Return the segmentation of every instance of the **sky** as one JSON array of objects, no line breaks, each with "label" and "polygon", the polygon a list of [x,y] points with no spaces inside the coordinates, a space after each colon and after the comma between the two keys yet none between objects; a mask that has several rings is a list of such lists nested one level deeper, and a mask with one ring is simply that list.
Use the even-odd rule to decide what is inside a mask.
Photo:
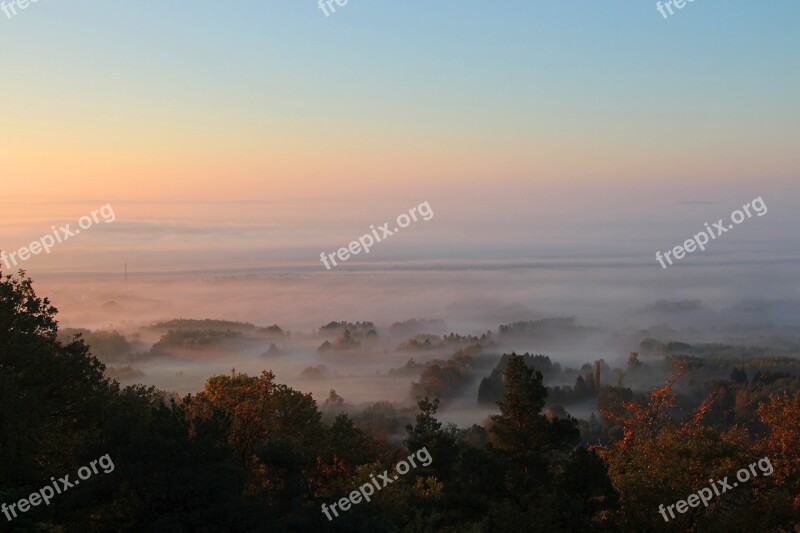
[{"label": "sky", "polygon": [[708,257],[796,256],[800,124],[800,4],[792,0],[757,2],[696,0],[665,20],[652,2],[402,2],[351,0],[328,17],[311,0],[130,2],[39,0],[9,19],[0,12],[0,249],[15,250],[57,227],[110,203],[117,217],[25,264],[33,272],[108,272],[128,260],[133,271],[249,268],[274,264],[318,264],[319,252],[335,250],[419,203],[428,201],[437,215],[350,263],[539,260],[568,256],[653,263],[653,253],[679,244],[711,222],[760,195],[770,207],[770,215],[744,224]]}]

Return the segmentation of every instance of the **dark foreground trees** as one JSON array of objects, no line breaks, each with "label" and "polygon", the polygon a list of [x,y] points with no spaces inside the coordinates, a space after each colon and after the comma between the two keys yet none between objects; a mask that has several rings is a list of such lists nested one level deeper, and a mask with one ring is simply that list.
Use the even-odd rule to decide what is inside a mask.
[{"label": "dark foreground trees", "polygon": [[[776,395],[758,406],[758,419],[752,427],[725,426],[705,420],[714,410],[713,397],[684,422],[673,411],[672,384],[656,389],[645,402],[619,401],[619,411],[606,414],[620,426],[621,439],[595,451],[581,447],[575,419],[542,414],[547,394],[541,373],[526,365],[523,356],[507,355],[499,411],[486,425],[462,429],[437,420],[438,400],[425,397],[401,447],[364,431],[348,415],[331,411],[324,419],[311,396],[277,383],[274,374],[213,376],[200,393],[180,399],[143,386],[122,388],[102,377],[104,369],[81,339],[59,342],[55,308],[35,294],[29,280],[23,277],[0,277],[0,504],[15,503],[66,474],[74,481],[78,469],[107,454],[114,469],[99,474],[10,520],[0,513],[0,531],[121,531],[174,532],[281,531],[460,532],[706,531],[729,530],[790,531],[798,521],[800,478],[800,395]],[[694,509],[666,527],[658,513],[658,504],[674,502],[697,490],[710,477],[719,478],[766,455],[773,459],[774,475],[760,477],[707,509]],[[386,473],[391,477],[398,462],[425,451],[431,457],[377,490],[369,502],[362,501],[329,520],[321,510]],[[747,387],[746,381],[738,378],[729,387]]]},{"label": "dark foreground trees", "polygon": [[92,356],[81,339],[64,344],[57,339],[56,309],[46,300],[37,297],[28,278],[7,276],[0,279],[0,504],[14,504],[69,474],[69,483],[76,481],[78,469],[107,454],[115,466],[111,473],[100,472],[53,498],[49,505],[40,504],[23,513],[16,510],[17,517],[0,515],[0,531],[34,531],[66,529],[70,531],[232,531],[269,522],[270,515],[262,506],[242,496],[246,472],[235,460],[231,447],[212,429],[191,434],[184,403],[167,402],[156,390],[137,386],[123,389],[103,377],[104,366]]}]

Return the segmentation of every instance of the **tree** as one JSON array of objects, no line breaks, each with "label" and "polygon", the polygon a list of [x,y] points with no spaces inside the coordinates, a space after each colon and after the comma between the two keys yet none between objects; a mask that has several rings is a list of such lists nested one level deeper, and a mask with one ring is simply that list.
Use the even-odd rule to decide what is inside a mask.
[{"label": "tree", "polygon": [[[79,339],[64,344],[58,341],[57,310],[46,298],[39,298],[34,291],[31,280],[22,272],[17,276],[0,276],[0,497],[7,501],[26,497],[52,476],[72,471],[80,466],[78,459],[86,442],[100,433],[102,406],[115,393],[116,385],[103,378],[104,366],[90,354],[86,345]],[[25,517],[14,525],[20,527]]]},{"label": "tree", "polygon": [[418,474],[426,473],[435,475],[441,480],[448,479],[452,472],[452,467],[457,459],[457,449],[455,432],[450,428],[442,430],[442,424],[435,417],[439,404],[438,397],[431,402],[427,396],[418,402],[419,412],[416,416],[416,422],[413,426],[409,424],[405,427],[408,434],[405,443],[410,452],[415,453],[424,447],[435,458],[429,467],[418,469]]},{"label": "tree", "polygon": [[[209,378],[205,390],[189,401],[189,417],[202,421],[218,420],[230,444],[236,449],[240,463],[244,466],[249,475],[248,483],[251,490],[260,491],[265,485],[289,489],[281,474],[295,477],[299,470],[310,468],[314,464],[317,451],[316,443],[321,440],[323,432],[320,413],[311,395],[298,392],[284,385],[275,384],[273,372],[264,371],[259,377],[252,377],[245,374],[221,375]],[[269,481],[271,474],[275,474],[280,478]],[[291,459],[286,458],[289,453],[298,454]],[[271,462],[275,469],[263,468]],[[284,468],[291,465],[288,471]]]},{"label": "tree", "polygon": [[800,449],[797,444],[800,440],[800,391],[792,396],[784,392],[771,396],[770,401],[761,404],[758,409],[758,415],[768,429],[768,435],[757,446],[758,454],[768,458],[774,466],[774,474],[766,482],[763,478],[758,482],[766,489],[772,489],[770,494],[765,494],[762,503],[774,520],[773,525],[791,530],[800,520]]},{"label": "tree", "polygon": [[514,456],[521,457],[525,456],[532,457],[537,455],[547,446],[551,444],[549,430],[560,423],[556,422],[552,424],[540,413],[546,404],[547,390],[543,383],[542,373],[526,366],[523,357],[513,354],[508,360],[506,371],[503,376],[506,390],[502,400],[498,402],[501,414],[492,416],[492,423],[491,433],[494,446]]},{"label": "tree", "polygon": [[113,473],[93,477],[91,483],[82,484],[83,494],[65,493],[63,502],[70,508],[60,517],[74,529],[84,531],[246,531],[275,525],[276,513],[254,498],[243,496],[247,474],[217,424],[194,420],[195,432],[190,431],[186,401],[165,401],[165,394],[151,387],[136,386],[124,389],[107,405],[102,434],[85,454],[82,465],[107,452],[113,460],[115,467]]},{"label": "tree", "polygon": [[741,369],[735,366],[731,373],[730,378],[734,383],[741,384],[748,384],[748,378],[746,373],[744,369]]},{"label": "tree", "polygon": [[[603,467],[594,453],[577,448],[581,437],[575,419],[554,417],[550,420],[542,412],[547,396],[542,374],[526,365],[522,356],[511,353],[503,379],[507,390],[499,403],[501,414],[492,417],[491,434],[491,448],[503,463],[504,475],[504,492],[497,505],[493,507],[483,524],[488,530],[523,531],[584,531],[613,504],[613,490]],[[576,505],[574,495],[575,487],[571,486],[571,480],[585,479],[581,491],[591,499],[592,504]]]},{"label": "tree", "polygon": [[[676,412],[676,394],[673,386],[683,374],[679,373],[671,378],[664,386],[654,388],[643,403],[623,402],[624,412],[618,413],[602,410],[605,416],[620,422],[623,427],[623,439],[607,446],[596,447],[608,468],[608,473],[620,497],[620,512],[618,516],[623,530],[656,531],[664,529],[664,519],[656,510],[662,505],[673,503],[676,499],[706,487],[709,479],[723,479],[747,464],[752,454],[747,438],[735,428],[730,431],[722,431],[703,422],[707,414],[716,401],[716,394],[710,395],[688,416],[682,420]],[[740,529],[741,524],[747,524],[749,530],[770,531],[751,503],[754,484],[750,483],[736,489],[736,497],[715,498],[707,508],[691,509],[670,519],[670,526],[679,531],[727,531]]]},{"label": "tree", "polygon": [[325,404],[326,407],[335,408],[342,408],[344,401],[342,397],[338,395],[334,389],[330,389],[328,398],[326,399]]}]

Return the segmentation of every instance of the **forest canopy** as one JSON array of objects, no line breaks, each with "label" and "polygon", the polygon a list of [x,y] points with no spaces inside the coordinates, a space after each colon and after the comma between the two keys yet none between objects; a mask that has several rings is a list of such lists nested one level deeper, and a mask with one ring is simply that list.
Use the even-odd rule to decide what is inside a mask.
[{"label": "forest canopy", "polygon": [[[498,411],[483,423],[463,428],[438,420],[439,403],[467,376],[472,376],[473,356],[461,353],[439,365],[422,366],[422,380],[413,386],[417,406],[404,429],[391,422],[399,414],[389,401],[373,405],[354,417],[345,412],[345,401],[332,390],[323,407],[309,394],[282,384],[269,369],[256,376],[234,372],[209,377],[203,390],[183,397],[147,386],[122,386],[104,375],[105,366],[92,354],[87,337],[99,346],[122,342],[116,335],[90,336],[84,331],[59,331],[55,309],[24,276],[4,276],[0,282],[0,502],[18,502],[47,484],[50,478],[71,473],[106,453],[117,468],[13,519],[13,530],[146,531],[548,531],[661,531],[666,526],[657,508],[698,490],[711,476],[720,479],[765,456],[775,470],[737,488],[735,494],[678,515],[669,526],[681,531],[731,531],[744,522],[759,531],[790,531],[800,518],[800,389],[793,361],[767,358],[733,365],[727,378],[709,369],[729,370],[728,360],[716,358],[685,366],[689,355],[666,360],[663,368],[678,367],[670,379],[645,393],[606,383],[584,371],[609,372],[605,364],[571,372],[541,355],[505,353],[480,389],[495,399]],[[321,512],[322,503],[339,500],[406,457],[423,449],[433,458],[374,494],[374,500],[331,519]],[[551,402],[551,391],[564,401],[577,393],[546,385],[545,378],[578,375],[587,393],[600,397],[602,418],[581,422]],[[202,345],[235,330],[207,327],[207,337],[184,337]],[[326,325],[330,331],[372,331],[372,323]],[[648,364],[631,354],[627,373],[648,372]],[[693,368],[706,379],[689,387],[680,387]],[[165,338],[186,343],[175,322]],[[387,432],[403,431],[402,441],[387,440]],[[699,353],[682,345],[674,347],[688,353]],[[11,522],[0,516],[3,529]]]}]

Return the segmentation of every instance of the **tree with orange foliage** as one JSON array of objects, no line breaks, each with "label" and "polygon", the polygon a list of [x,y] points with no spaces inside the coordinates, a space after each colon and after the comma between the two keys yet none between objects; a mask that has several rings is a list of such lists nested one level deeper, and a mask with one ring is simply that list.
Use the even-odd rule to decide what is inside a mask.
[{"label": "tree with orange foliage", "polygon": [[[683,421],[675,418],[676,399],[675,384],[687,371],[683,368],[663,386],[654,388],[644,403],[623,402],[624,413],[601,411],[605,417],[618,421],[623,427],[623,439],[611,445],[595,447],[607,465],[610,478],[619,494],[621,508],[618,516],[623,530],[654,531],[665,530],[666,525],[658,510],[659,505],[673,503],[709,484],[709,479],[721,479],[736,471],[752,457],[740,432],[721,433],[716,429],[702,423],[715,398],[713,394]],[[692,508],[670,521],[669,528],[676,531],[736,531],[741,523],[759,524],[759,517],[748,488],[739,488],[731,497],[714,499],[708,507]]]},{"label": "tree with orange foliage", "polygon": [[258,378],[243,374],[219,375],[209,379],[204,390],[190,401],[190,417],[206,421],[215,420],[219,423],[229,442],[237,451],[239,459],[248,473],[250,491],[257,492],[261,489],[284,491],[292,493],[308,492],[308,484],[304,471],[315,464],[317,449],[315,444],[322,440],[323,430],[320,413],[311,395],[298,392],[284,385],[276,384],[274,373],[265,371]]},{"label": "tree with orange foliage", "polygon": [[770,396],[770,401],[760,404],[758,408],[758,415],[767,428],[768,433],[756,446],[759,453],[769,458],[775,469],[771,477],[758,479],[762,504],[776,523],[789,530],[794,530],[800,523],[800,391],[793,396],[785,393]]}]

